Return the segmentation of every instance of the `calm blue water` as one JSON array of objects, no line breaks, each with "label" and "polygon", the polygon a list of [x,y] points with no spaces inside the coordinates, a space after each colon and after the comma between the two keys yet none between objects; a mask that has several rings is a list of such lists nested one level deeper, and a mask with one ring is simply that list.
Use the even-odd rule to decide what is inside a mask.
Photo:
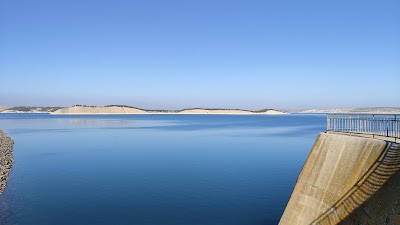
[{"label": "calm blue water", "polygon": [[0,197],[0,225],[16,224],[20,225],[107,224],[161,225],[258,225],[277,224],[289,198],[297,177],[318,133],[325,130],[325,117],[321,115],[188,115],[137,115],[65,116],[41,114],[0,114],[0,127],[15,140],[14,153],[15,162],[6,191]]}]

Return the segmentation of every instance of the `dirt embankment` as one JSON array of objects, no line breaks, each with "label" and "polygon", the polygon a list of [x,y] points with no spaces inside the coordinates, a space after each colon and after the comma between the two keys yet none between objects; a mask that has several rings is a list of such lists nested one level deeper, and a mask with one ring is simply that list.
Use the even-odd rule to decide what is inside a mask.
[{"label": "dirt embankment", "polygon": [[14,144],[13,140],[9,137],[1,130],[0,131],[0,194],[2,193],[7,184],[8,178],[8,176],[12,168],[13,162],[14,162],[12,153],[13,149],[13,144]]}]

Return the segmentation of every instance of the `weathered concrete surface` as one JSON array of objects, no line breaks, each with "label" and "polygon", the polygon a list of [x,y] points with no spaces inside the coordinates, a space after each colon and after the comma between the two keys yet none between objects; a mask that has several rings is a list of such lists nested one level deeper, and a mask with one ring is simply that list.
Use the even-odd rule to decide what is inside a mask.
[{"label": "weathered concrete surface", "polygon": [[[378,190],[369,198],[359,206],[338,224],[348,225],[346,224],[363,225],[376,225],[374,224],[396,225],[400,225],[400,148],[400,144],[392,143],[386,157],[382,161],[381,165],[375,170],[373,175],[369,182],[373,182],[375,180],[384,180],[388,178],[379,190]],[[380,186],[375,183],[373,186]]]},{"label": "weathered concrete surface", "polygon": [[7,184],[8,178],[8,176],[12,168],[13,162],[14,162],[12,152],[14,143],[12,139],[6,135],[3,131],[0,130],[0,194],[2,193]]},{"label": "weathered concrete surface", "polygon": [[347,224],[358,225],[399,225],[400,223],[400,181],[400,173],[397,173],[395,176],[391,177],[387,184],[374,195],[359,207],[351,213],[351,214],[338,224],[349,225]]},{"label": "weathered concrete surface", "polygon": [[[385,221],[398,221],[400,204],[399,198],[399,172],[400,157],[398,144],[369,138],[345,136],[346,135],[321,133],[315,143],[298,178],[297,182],[279,224],[284,225],[320,224],[386,224]],[[369,216],[380,215],[385,219],[382,223],[377,221],[367,223]],[[387,205],[390,201],[391,206],[385,208],[381,205]],[[394,208],[394,212],[387,211]]]}]

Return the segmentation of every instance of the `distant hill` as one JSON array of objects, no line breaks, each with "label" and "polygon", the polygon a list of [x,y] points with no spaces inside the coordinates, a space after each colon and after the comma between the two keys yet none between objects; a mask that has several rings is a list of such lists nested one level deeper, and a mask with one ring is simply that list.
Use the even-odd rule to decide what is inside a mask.
[{"label": "distant hill", "polygon": [[179,110],[162,110],[164,109],[151,110],[143,109],[131,106],[123,105],[108,105],[100,107],[99,106],[81,105],[75,105],[71,107],[42,107],[30,106],[4,107],[0,107],[0,113],[40,113],[63,114],[286,114],[286,112],[278,110],[272,109],[265,109],[253,111],[253,110],[236,109],[208,108],[191,108]]},{"label": "distant hill", "polygon": [[106,107],[97,107],[89,106],[91,107],[83,106],[74,106],[72,107],[59,109],[51,113],[52,114],[146,114],[147,112],[143,110],[131,107],[108,106]]},{"label": "distant hill", "polygon": [[208,109],[198,108],[194,108],[192,109],[186,109],[178,111],[176,112],[179,114],[287,114],[284,112],[272,109],[268,109],[256,111],[247,110],[237,109]]},{"label": "distant hill", "polygon": [[256,111],[245,110],[237,109],[213,109],[195,108],[179,110],[150,110],[142,109],[130,106],[122,105],[110,105],[102,107],[77,105],[72,107],[59,109],[50,113],[55,114],[285,114],[285,112],[280,111],[272,109],[267,109]]},{"label": "distant hill", "polygon": [[0,112],[5,113],[48,113],[53,112],[62,108],[63,107],[45,107],[27,106],[18,106],[16,107],[6,108],[3,110],[2,111],[0,107]]},{"label": "distant hill", "polygon": [[358,108],[338,109],[322,109],[324,110],[319,109],[315,109],[305,110],[298,113],[351,113],[358,114],[356,113],[362,114],[366,113],[371,114],[400,114],[400,107],[373,107],[369,108]]}]

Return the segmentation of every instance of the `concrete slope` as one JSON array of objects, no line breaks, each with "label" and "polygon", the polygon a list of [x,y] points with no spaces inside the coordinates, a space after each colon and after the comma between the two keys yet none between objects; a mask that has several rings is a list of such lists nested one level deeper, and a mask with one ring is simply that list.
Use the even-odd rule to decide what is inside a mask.
[{"label": "concrete slope", "polygon": [[356,212],[362,204],[366,203],[370,199],[382,189],[389,179],[397,173],[399,164],[396,144],[384,141],[368,138],[349,136],[337,134],[321,133],[318,137],[313,147],[299,176],[296,184],[279,224],[281,225],[336,224],[340,222],[344,224],[352,224],[348,218]]}]

